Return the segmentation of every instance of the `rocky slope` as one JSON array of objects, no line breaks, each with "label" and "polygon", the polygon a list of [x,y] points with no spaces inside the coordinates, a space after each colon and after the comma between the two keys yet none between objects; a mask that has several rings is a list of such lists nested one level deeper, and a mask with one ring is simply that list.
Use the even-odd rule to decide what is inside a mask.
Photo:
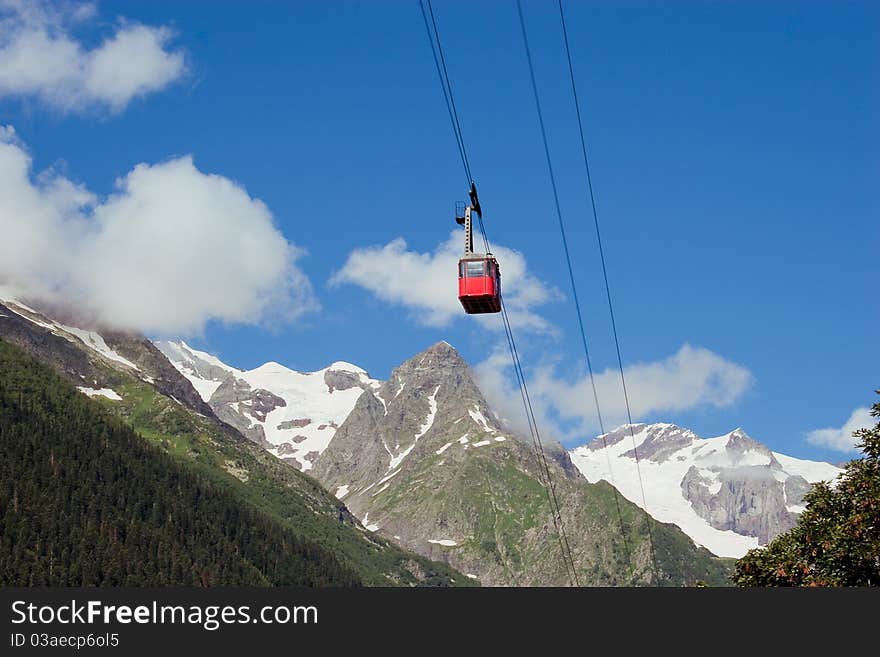
[{"label": "rocky slope", "polygon": [[[698,543],[720,556],[741,557],[749,549],[768,543],[772,538],[794,526],[799,513],[803,511],[802,498],[813,482],[835,479],[842,470],[829,464],[797,459],[773,452],[740,429],[716,438],[704,439],[689,430],[670,424],[639,424],[623,426],[571,451],[571,459],[589,481],[609,481],[629,500],[644,507],[655,519],[674,523]],[[644,483],[644,498],[639,479]]]}]

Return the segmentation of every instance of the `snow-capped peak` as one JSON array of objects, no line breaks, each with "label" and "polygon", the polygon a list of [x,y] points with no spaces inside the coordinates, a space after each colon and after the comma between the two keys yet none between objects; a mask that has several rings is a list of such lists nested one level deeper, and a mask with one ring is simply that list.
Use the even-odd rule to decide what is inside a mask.
[{"label": "snow-capped peak", "polygon": [[228,366],[217,357],[209,353],[195,349],[182,340],[175,342],[161,343],[169,345],[169,348],[177,350],[184,357],[188,356],[192,359],[197,359],[203,361],[208,364],[231,372],[239,372],[242,370]]},{"label": "snow-capped peak", "polygon": [[623,425],[570,452],[571,459],[589,481],[608,480],[630,501],[644,508],[658,521],[675,523],[696,542],[720,556],[741,557],[747,550],[767,542],[774,535],[792,525],[796,514],[803,510],[799,500],[812,482],[835,479],[841,470],[829,464],[800,460],[775,453],[752,438],[740,427],[721,436],[705,439],[686,429],[669,423]]},{"label": "snow-capped peak", "polygon": [[275,373],[284,375],[293,374],[302,374],[275,361],[269,361],[249,371],[252,373],[261,373],[268,374]]},{"label": "snow-capped peak", "polygon": [[246,436],[280,458],[288,460],[304,470],[310,470],[315,459],[327,446],[338,428],[347,417],[364,390],[376,390],[382,383],[371,378],[364,369],[344,361],[337,361],[325,368],[312,372],[299,372],[273,360],[250,370],[244,370],[229,366],[217,357],[195,349],[181,341],[156,343],[158,347],[192,384],[220,418],[239,429]]},{"label": "snow-capped peak", "polygon": [[335,361],[326,370],[334,371],[353,372],[351,373],[367,375],[368,373],[363,369],[353,364],[343,361]]}]

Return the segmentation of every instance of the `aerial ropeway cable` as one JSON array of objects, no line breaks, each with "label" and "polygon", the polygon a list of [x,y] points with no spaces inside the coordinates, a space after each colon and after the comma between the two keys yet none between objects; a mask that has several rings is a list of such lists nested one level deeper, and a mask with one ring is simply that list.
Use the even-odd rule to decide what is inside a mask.
[{"label": "aerial ropeway cable", "polygon": [[[521,0],[517,0],[517,7],[540,129],[555,205],[565,258],[587,366],[603,443],[606,448],[604,427],[586,335],[566,234],[547,137]],[[606,294],[611,321],[627,415],[636,463],[636,468],[641,490],[643,508],[647,508],[645,494],[633,429],[632,418],[626,386],[618,335],[614,315],[606,264],[599,227],[598,216],[587,154],[580,107],[578,99],[562,0],[558,0],[564,45],[567,58],[570,81],[576,111],[581,147],[587,178],[587,186],[599,248]],[[609,472],[615,492],[615,500],[623,539],[631,561],[632,553],[624,527],[617,488],[614,484],[610,460],[606,449]],[[652,528],[649,520],[647,530],[651,561],[655,583],[660,584]]]},{"label": "aerial ropeway cable", "polygon": [[[431,0],[419,1],[437,72],[469,187],[470,204],[457,208],[456,221],[465,227],[465,249],[458,268],[460,301],[466,313],[501,313],[510,352],[539,466],[539,475],[546,490],[568,577],[573,585],[579,585],[579,579],[565,530],[555,486],[542,444],[518,350],[501,290],[500,267],[491,251],[463,137]],[[558,0],[563,38],[577,117],[580,140],[595,228],[597,236],[607,299],[620,374],[644,507],[646,508],[644,488],[632,426],[632,419],[610,289],[583,129],[580,104],[578,99],[562,0]],[[568,272],[600,429],[604,442],[605,432],[568,245],[538,92],[521,1],[516,1],[538,117]],[[472,219],[475,212],[478,218],[486,253],[474,253]],[[618,490],[614,487],[617,513],[623,539],[631,561],[632,553],[623,522]],[[658,571],[652,529],[649,522],[647,530],[654,580],[659,583]],[[614,485],[609,456],[609,473]]]},{"label": "aerial ropeway cable", "polygon": [[[577,94],[571,54],[562,1],[558,0],[563,39],[565,47],[573,98],[575,106],[582,154],[586,174],[587,188],[590,200],[602,270],[607,302],[616,352],[618,366],[627,414],[627,419],[641,492],[643,508],[647,511],[647,505],[644,485],[641,474],[640,462],[634,432],[632,417],[622,359],[621,352],[612,299],[594,192],[582,122],[579,98]],[[655,582],[659,586],[659,578],[653,534],[650,521],[648,522],[647,529]]]},{"label": "aerial ropeway cable", "polygon": [[[465,227],[465,251],[459,262],[459,299],[467,314],[484,313],[501,313],[512,361],[520,390],[538,465],[541,482],[545,489],[567,576],[572,587],[581,585],[565,529],[556,489],[542,444],[511,325],[500,287],[500,267],[492,254],[483,221],[482,212],[467,154],[432,6],[430,0],[419,0],[420,7],[448,112],[469,186],[469,204],[456,212],[456,222]],[[485,247],[485,254],[476,254],[473,250],[473,214],[477,215]]]}]

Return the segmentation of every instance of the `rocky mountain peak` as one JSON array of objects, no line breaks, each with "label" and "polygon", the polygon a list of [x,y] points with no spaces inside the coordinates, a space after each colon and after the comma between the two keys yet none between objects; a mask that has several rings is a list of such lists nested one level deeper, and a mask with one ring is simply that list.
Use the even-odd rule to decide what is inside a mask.
[{"label": "rocky mountain peak", "polygon": [[637,434],[644,430],[648,425],[640,423],[630,425],[625,424],[595,438],[585,445],[576,449],[584,449],[592,451],[598,451],[616,444],[627,438],[632,434]]},{"label": "rocky mountain peak", "polygon": [[732,460],[733,465],[766,465],[780,467],[778,462],[768,447],[752,438],[741,428],[738,428],[728,434],[726,449]]},{"label": "rocky mountain peak", "polygon": [[222,381],[238,371],[228,366],[209,354],[195,350],[182,340],[175,341],[158,341],[153,344],[165,355],[168,360],[182,370],[200,379],[211,381]]},{"label": "rocky mountain peak", "polygon": [[743,429],[738,427],[727,434],[728,439],[727,444],[728,449],[733,449],[762,447],[763,445],[754,439]]},{"label": "rocky mountain peak", "polygon": [[455,348],[445,341],[437,343],[406,361],[397,370],[440,370],[469,369],[468,364]]},{"label": "rocky mountain peak", "polygon": [[414,402],[421,413],[428,395],[436,394],[436,401],[443,408],[449,407],[449,412],[458,411],[460,417],[464,408],[476,408],[481,411],[487,411],[488,407],[475,381],[470,367],[460,354],[448,343],[441,341],[409,359],[393,370],[388,379],[377,392],[379,398],[386,406],[386,412],[390,412],[396,408],[409,408]]},{"label": "rocky mountain peak", "polygon": [[727,434],[728,438],[728,448],[733,448],[739,445],[746,445],[751,446],[760,445],[762,444],[754,439],[743,429],[738,427]]},{"label": "rocky mountain peak", "polygon": [[661,423],[641,427],[641,431],[647,434],[643,442],[636,448],[624,453],[623,456],[651,460],[657,462],[662,462],[680,450],[693,444],[698,438],[694,433],[675,424]]},{"label": "rocky mountain peak", "polygon": [[337,390],[347,390],[357,387],[364,387],[365,385],[360,374],[348,370],[328,368],[324,373],[323,378],[328,390],[331,394]]},{"label": "rocky mountain peak", "polygon": [[344,361],[336,361],[327,367],[327,371],[336,371],[368,375],[367,371],[351,363]]}]

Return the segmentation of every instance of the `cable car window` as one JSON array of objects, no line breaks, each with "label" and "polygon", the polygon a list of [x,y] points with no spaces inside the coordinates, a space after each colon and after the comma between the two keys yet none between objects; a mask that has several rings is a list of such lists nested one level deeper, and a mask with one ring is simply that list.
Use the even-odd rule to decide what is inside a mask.
[{"label": "cable car window", "polygon": [[484,261],[469,261],[465,263],[466,269],[466,277],[480,277],[484,275]]}]

